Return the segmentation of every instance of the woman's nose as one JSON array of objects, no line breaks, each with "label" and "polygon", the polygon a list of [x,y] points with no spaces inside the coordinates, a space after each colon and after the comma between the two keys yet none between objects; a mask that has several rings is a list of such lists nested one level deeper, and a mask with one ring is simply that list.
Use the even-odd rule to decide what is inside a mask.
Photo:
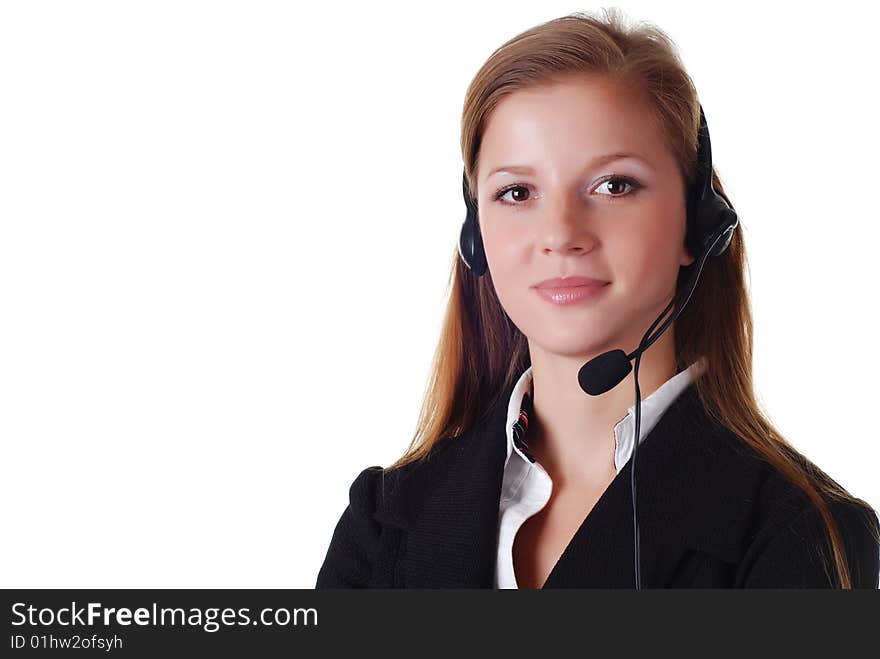
[{"label": "woman's nose", "polygon": [[594,248],[598,240],[586,206],[577,199],[567,196],[558,196],[544,204],[544,212],[538,225],[539,229],[538,239],[544,252],[589,252]]}]

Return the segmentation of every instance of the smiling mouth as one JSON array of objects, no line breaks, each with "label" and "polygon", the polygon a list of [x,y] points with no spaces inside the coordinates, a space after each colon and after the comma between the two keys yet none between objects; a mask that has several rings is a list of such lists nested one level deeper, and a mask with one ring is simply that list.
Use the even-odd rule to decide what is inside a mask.
[{"label": "smiling mouth", "polygon": [[575,286],[568,286],[548,288],[536,288],[535,290],[541,298],[555,305],[566,305],[575,304],[595,299],[603,293],[607,288],[610,282],[598,282],[594,284],[587,284]]}]

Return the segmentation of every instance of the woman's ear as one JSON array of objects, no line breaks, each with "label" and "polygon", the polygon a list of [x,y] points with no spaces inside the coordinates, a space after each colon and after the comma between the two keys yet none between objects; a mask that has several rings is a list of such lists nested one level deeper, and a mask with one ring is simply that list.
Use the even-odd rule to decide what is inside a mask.
[{"label": "woman's ear", "polygon": [[689,266],[696,260],[694,256],[692,256],[690,252],[686,246],[682,249],[682,255],[680,261],[680,266]]}]

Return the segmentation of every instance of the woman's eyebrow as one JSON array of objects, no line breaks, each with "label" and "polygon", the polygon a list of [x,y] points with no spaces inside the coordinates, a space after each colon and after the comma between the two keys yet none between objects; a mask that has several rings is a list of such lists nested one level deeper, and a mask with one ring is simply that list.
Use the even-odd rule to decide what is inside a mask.
[{"label": "woman's eyebrow", "polygon": [[[598,167],[617,160],[628,158],[636,159],[641,161],[649,167],[653,168],[650,161],[643,155],[636,153],[613,153],[597,156],[589,165],[594,168]],[[522,174],[534,175],[535,171],[532,167],[524,165],[504,165],[494,169],[487,175],[487,179],[494,175],[499,173]]]}]

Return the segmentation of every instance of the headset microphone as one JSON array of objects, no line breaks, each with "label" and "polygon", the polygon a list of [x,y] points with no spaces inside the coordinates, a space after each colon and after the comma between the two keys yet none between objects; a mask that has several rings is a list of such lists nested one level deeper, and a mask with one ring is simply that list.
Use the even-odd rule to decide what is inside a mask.
[{"label": "headset microphone", "polygon": [[[672,300],[645,333],[636,349],[630,354],[618,349],[603,353],[590,360],[578,370],[578,383],[588,395],[600,395],[612,389],[634,370],[636,404],[634,439],[631,459],[631,484],[634,536],[634,573],[636,591],[641,589],[640,541],[636,503],[636,482],[635,477],[636,455],[640,437],[641,396],[638,381],[638,374],[641,356],[665,331],[684,310],[698,282],[705,263],[711,257],[718,257],[726,251],[738,222],[737,213],[713,187],[711,146],[708,128],[703,109],[700,104],[700,125],[698,135],[697,174],[688,189],[686,243],[691,253],[699,255],[693,266],[693,271],[686,285]],[[479,226],[477,206],[469,194],[466,175],[463,174],[463,192],[467,210],[459,241],[459,254],[466,266],[478,277],[488,269]],[[674,306],[676,310],[652,336],[654,329]],[[630,363],[634,357],[635,369]]]}]

